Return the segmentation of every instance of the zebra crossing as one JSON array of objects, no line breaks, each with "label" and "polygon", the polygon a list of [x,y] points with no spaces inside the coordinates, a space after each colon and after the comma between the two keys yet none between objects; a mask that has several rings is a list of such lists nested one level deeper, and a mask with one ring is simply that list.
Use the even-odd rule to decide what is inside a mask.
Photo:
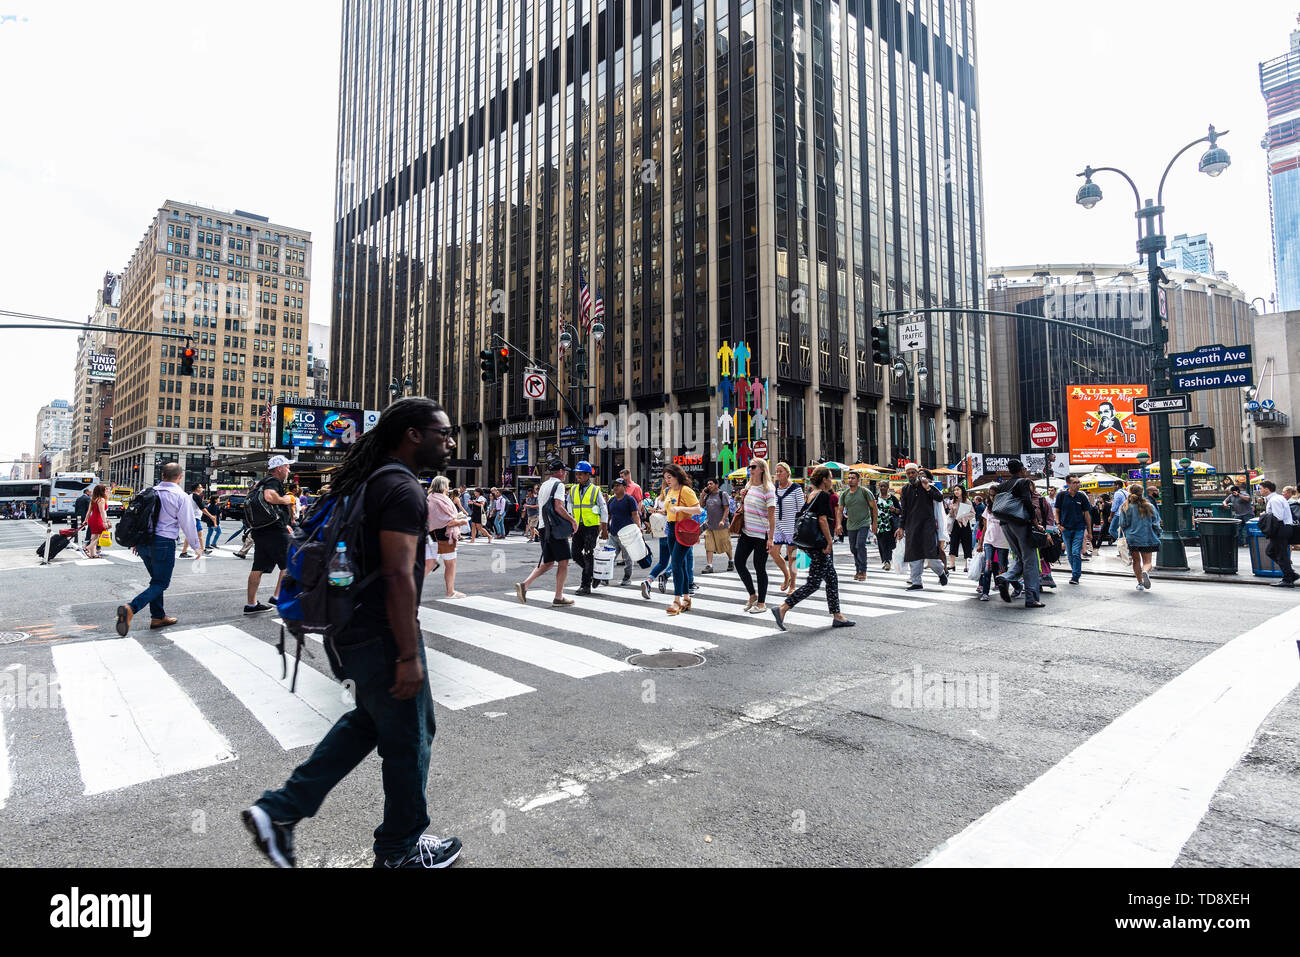
[{"label": "zebra crossing", "polygon": [[[229,716],[232,705],[252,718],[269,747],[288,752],[313,746],[353,704],[349,693],[331,674],[319,643],[301,661],[296,694],[290,693],[272,637],[280,624],[271,618],[230,624],[218,623],[136,636],[10,647],[36,656],[22,667],[50,674],[85,796],[99,795],[237,761],[238,753],[217,715]],[[525,607],[513,593],[435,600],[419,608],[431,695],[440,708],[458,713],[547,691],[571,689],[571,681],[611,678],[642,671],[625,660],[634,652],[702,651],[781,635],[769,617],[744,613],[745,590],[733,575],[702,576],[690,613],[672,618],[661,615],[665,595],[647,603],[635,588],[603,587],[568,610],[551,608],[551,588],[535,589]],[[904,580],[890,581],[882,574],[870,583],[841,583],[845,612],[862,618],[882,618],[933,605],[948,596],[926,592],[924,600],[900,598]],[[15,745],[13,709],[0,692],[0,809],[22,795],[22,774],[15,775]],[[809,605],[787,616],[788,625],[821,630],[830,622],[823,609]],[[198,670],[179,666],[184,659]]]}]

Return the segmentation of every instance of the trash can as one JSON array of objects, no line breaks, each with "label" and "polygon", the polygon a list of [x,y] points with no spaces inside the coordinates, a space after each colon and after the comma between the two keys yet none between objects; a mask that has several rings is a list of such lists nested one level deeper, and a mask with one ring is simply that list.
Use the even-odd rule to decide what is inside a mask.
[{"label": "trash can", "polygon": [[1258,519],[1252,519],[1247,524],[1247,545],[1249,549],[1253,575],[1263,577],[1276,577],[1281,578],[1283,573],[1279,567],[1266,553],[1268,545],[1268,540],[1260,530]]},{"label": "trash can", "polygon": [[1195,524],[1199,537],[1203,569],[1206,573],[1223,574],[1236,574],[1238,570],[1238,553],[1236,543],[1238,524],[1237,519],[1215,518],[1202,518]]}]

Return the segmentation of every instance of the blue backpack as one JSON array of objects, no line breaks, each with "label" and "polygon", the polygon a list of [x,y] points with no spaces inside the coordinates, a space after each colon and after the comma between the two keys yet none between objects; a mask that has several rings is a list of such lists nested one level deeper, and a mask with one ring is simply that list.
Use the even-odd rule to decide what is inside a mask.
[{"label": "blue backpack", "polygon": [[[277,607],[283,622],[277,647],[282,661],[282,679],[287,677],[285,638],[286,629],[297,641],[291,692],[296,691],[296,679],[304,641],[310,635],[320,636],[329,652],[334,639],[352,620],[359,597],[381,572],[377,561],[369,574],[344,587],[329,585],[328,569],[340,540],[346,544],[348,556],[354,570],[364,565],[365,494],[369,481],[392,472],[410,472],[403,464],[389,463],[376,470],[349,496],[320,498],[295,530],[291,539]],[[341,677],[336,647],[330,658],[332,670]]]}]

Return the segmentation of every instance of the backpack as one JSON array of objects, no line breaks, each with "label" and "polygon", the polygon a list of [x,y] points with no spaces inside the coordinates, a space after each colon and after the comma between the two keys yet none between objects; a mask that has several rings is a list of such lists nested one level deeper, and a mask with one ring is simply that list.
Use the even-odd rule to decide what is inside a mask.
[{"label": "backpack", "polygon": [[280,522],[280,518],[272,506],[265,501],[264,495],[266,478],[254,486],[247,495],[243,507],[243,516],[244,524],[254,530],[265,528]]},{"label": "backpack", "polygon": [[122,547],[135,548],[154,535],[159,518],[161,506],[161,498],[154,487],[147,487],[132,496],[117,525],[115,532],[117,543]]},{"label": "backpack", "polygon": [[363,578],[355,578],[351,585],[344,587],[330,586],[328,578],[328,569],[340,541],[346,543],[348,557],[355,571],[364,564],[365,494],[369,481],[389,473],[410,470],[398,463],[389,463],[376,470],[349,496],[318,499],[313,508],[291,535],[277,609],[283,622],[277,647],[282,660],[282,679],[287,677],[285,638],[287,630],[297,641],[291,692],[296,691],[296,677],[306,635],[320,635],[328,650],[334,649],[330,664],[336,675],[341,675],[341,665],[333,642],[352,620],[360,594],[381,574],[378,564]]},{"label": "backpack", "polygon": [[[574,533],[573,526],[567,519],[563,518],[556,512],[554,503],[555,499],[554,492],[550,491],[542,508],[546,533],[549,537],[556,540],[566,540],[572,537]],[[562,483],[558,483],[561,489],[565,489],[567,502],[567,489]]]}]

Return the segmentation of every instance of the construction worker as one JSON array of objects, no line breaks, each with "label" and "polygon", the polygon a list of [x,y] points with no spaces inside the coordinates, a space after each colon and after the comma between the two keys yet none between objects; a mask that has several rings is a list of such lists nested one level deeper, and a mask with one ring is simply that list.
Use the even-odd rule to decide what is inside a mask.
[{"label": "construction worker", "polygon": [[608,513],[605,497],[593,480],[593,468],[589,462],[582,460],[577,463],[573,471],[578,484],[570,486],[570,512],[579,524],[573,539],[574,559],[582,569],[581,584],[577,594],[590,596],[594,581],[594,551],[598,538],[605,538],[608,534]]}]

